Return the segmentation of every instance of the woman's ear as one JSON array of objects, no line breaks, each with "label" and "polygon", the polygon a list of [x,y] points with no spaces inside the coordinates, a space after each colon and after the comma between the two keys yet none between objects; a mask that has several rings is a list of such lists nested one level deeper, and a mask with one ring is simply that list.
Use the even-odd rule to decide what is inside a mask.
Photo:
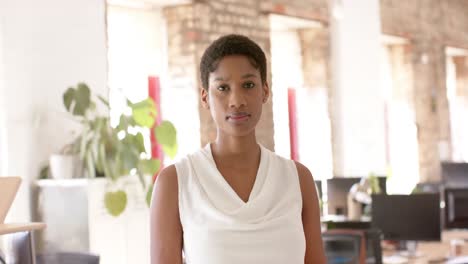
[{"label": "woman's ear", "polygon": [[268,84],[265,80],[265,84],[264,82],[262,89],[263,89],[263,103],[266,103],[268,101],[270,94],[270,89]]},{"label": "woman's ear", "polygon": [[201,88],[201,98],[203,107],[207,108],[205,109],[210,109],[209,104],[208,95],[209,97],[207,89],[203,88]]}]

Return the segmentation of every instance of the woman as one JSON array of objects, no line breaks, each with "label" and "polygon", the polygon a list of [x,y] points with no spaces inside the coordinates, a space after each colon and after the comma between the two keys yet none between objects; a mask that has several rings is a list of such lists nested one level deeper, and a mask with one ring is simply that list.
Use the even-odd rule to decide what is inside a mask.
[{"label": "woman", "polygon": [[216,40],[207,49],[202,57],[200,67],[202,85],[201,96],[203,106],[210,110],[217,128],[217,140],[163,170],[158,177],[153,194],[151,209],[151,264],[169,263],[174,264],[182,263],[182,250],[187,264],[258,264],[267,263],[272,264],[326,263],[321,238],[319,206],[314,181],[310,171],[302,164],[280,157],[257,143],[255,129],[262,112],[262,105],[267,102],[270,92],[266,77],[267,68],[265,54],[258,45],[246,37],[238,35],[227,35]]}]

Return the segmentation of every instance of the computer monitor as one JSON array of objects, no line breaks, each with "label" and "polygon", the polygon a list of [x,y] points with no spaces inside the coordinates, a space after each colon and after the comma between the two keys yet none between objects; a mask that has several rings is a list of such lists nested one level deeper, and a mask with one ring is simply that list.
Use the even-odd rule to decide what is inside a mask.
[{"label": "computer monitor", "polygon": [[[328,210],[328,214],[335,215],[347,215],[347,196],[350,189],[353,185],[361,180],[361,177],[335,177],[327,180],[327,196]],[[379,186],[383,194],[387,193],[386,192],[386,176],[378,176]]]},{"label": "computer monitor", "polygon": [[445,204],[445,228],[468,228],[468,188],[445,188],[444,192]]},{"label": "computer monitor", "polygon": [[317,194],[319,199],[321,200],[323,199],[322,196],[323,195],[322,188],[322,181],[320,180],[315,180],[315,184],[317,188]]},{"label": "computer monitor", "polygon": [[468,163],[446,162],[442,162],[441,165],[442,175],[442,179],[444,183],[445,186],[458,188],[459,187],[467,187],[468,189]]},{"label": "computer monitor", "polygon": [[381,230],[385,240],[410,241],[441,241],[440,200],[440,194],[435,193],[429,194],[399,195],[372,195],[372,227]]},{"label": "computer monitor", "polygon": [[413,192],[413,194],[420,193],[441,193],[443,188],[443,186],[442,182],[427,182],[423,183],[418,183],[414,189]]}]

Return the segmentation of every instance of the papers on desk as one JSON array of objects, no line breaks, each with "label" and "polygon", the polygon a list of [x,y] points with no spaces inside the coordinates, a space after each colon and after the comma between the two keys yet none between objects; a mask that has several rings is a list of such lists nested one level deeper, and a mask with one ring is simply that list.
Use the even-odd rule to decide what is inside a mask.
[{"label": "papers on desk", "polygon": [[390,256],[383,256],[383,263],[386,264],[402,264],[407,263],[409,262],[408,258],[401,256],[397,255],[394,255]]},{"label": "papers on desk", "polygon": [[445,263],[447,264],[467,264],[468,262],[468,256],[462,256],[458,257],[452,258]]},{"label": "papers on desk", "polygon": [[[409,259],[405,257],[397,255],[392,255],[394,256],[383,256],[383,264],[400,264],[409,263]],[[445,262],[442,260],[438,260],[434,262],[429,261],[429,263],[436,263],[455,264],[468,264],[468,256],[462,256],[458,257],[452,258]]]}]

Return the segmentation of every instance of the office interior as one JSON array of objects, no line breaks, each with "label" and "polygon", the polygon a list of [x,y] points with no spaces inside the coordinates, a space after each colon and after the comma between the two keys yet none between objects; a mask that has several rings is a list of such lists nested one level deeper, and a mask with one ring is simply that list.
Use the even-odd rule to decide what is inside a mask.
[{"label": "office interior", "polygon": [[[264,106],[262,117],[256,132],[259,143],[282,156],[300,161],[312,171],[319,192],[324,243],[329,263],[467,263],[468,249],[468,31],[468,2],[463,0],[435,0],[415,1],[393,0],[209,0],[70,0],[66,1],[0,0],[0,176],[20,176],[21,184],[4,223],[44,223],[48,226],[35,226],[18,235],[0,233],[0,257],[8,259],[8,253],[23,249],[23,263],[59,263],[68,257],[84,263],[118,264],[133,263],[149,263],[149,210],[145,200],[147,194],[133,170],[112,183],[107,176],[91,178],[77,152],[68,148],[83,132],[83,126],[64,104],[64,97],[69,86],[77,89],[83,82],[88,86],[96,104],[95,112],[108,117],[111,126],[116,128],[122,115],[130,115],[126,100],[135,103],[152,97],[158,112],[158,121],[169,120],[176,129],[177,151],[171,155],[163,154],[168,150],[154,144],[153,131],[144,127],[134,133],[141,133],[146,157],[158,157],[164,167],[213,140],[217,136],[210,114],[200,106],[198,62],[205,48],[219,36],[231,33],[243,34],[257,42],[267,54],[272,97]],[[127,193],[126,208],[116,216],[109,212],[104,197],[111,192],[118,201],[117,190]],[[151,174],[142,178],[148,188],[153,179]],[[100,101],[99,96],[108,101],[109,107]]]}]

